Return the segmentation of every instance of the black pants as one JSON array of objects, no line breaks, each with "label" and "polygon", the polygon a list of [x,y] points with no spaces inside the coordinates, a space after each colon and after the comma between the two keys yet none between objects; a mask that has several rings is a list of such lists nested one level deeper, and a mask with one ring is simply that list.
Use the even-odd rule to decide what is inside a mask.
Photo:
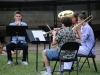
[{"label": "black pants", "polygon": [[12,57],[11,50],[15,50],[13,49],[16,48],[16,45],[19,49],[20,47],[23,51],[23,57],[22,61],[26,61],[26,56],[28,52],[28,47],[27,43],[23,43],[19,42],[16,44],[11,42],[6,45],[7,52],[7,56],[8,60],[11,60],[12,62]]}]

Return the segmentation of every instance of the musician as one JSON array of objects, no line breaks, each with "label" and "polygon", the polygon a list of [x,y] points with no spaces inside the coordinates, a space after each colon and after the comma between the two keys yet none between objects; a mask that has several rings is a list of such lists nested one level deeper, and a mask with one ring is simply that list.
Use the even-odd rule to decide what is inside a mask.
[{"label": "musician", "polygon": [[[76,33],[74,29],[73,31],[71,25],[72,27],[72,19],[68,17],[63,17],[61,20],[62,25],[62,29],[57,32],[58,31],[54,31],[52,32],[53,36],[52,43],[53,45],[58,44],[58,49],[47,49],[43,50],[42,54],[46,69],[47,69],[47,72],[43,73],[43,75],[53,75],[51,73],[52,71],[50,65],[50,61],[55,58],[55,60],[58,56],[58,53],[60,49],[61,45],[62,45],[66,42],[71,41],[76,41]],[[64,66],[62,61],[61,68],[62,72],[63,70],[63,66]]]},{"label": "musician", "polygon": [[[74,13],[69,16],[66,15],[65,17],[70,17],[72,20],[72,24],[73,22],[72,27],[78,23],[78,17],[79,13],[75,12],[72,12]],[[61,28],[55,28],[53,29],[59,31]],[[66,11],[66,13],[67,13],[67,12]]]},{"label": "musician", "polygon": [[[78,12],[74,12],[71,16],[69,16],[72,20],[73,24],[72,27],[73,27],[78,24],[78,19],[79,13]],[[72,66],[71,69],[65,67],[67,66],[67,67],[71,65],[66,65],[66,61],[65,63],[64,61],[64,70],[70,70],[74,68]],[[80,42],[80,38],[78,34],[76,34],[76,41],[79,42]],[[68,63],[68,62],[67,61],[67,63]]]},{"label": "musician", "polygon": [[75,12],[73,12],[75,13],[71,15],[73,16],[70,16],[72,20],[73,24],[74,25],[78,23],[78,17],[79,13]]},{"label": "musician", "polygon": [[[16,38],[14,35],[12,38],[12,41],[6,45],[7,52],[7,56],[8,60],[7,64],[10,65],[13,63],[12,55],[11,54],[11,50],[15,50],[13,49],[16,48],[16,43],[17,45],[17,46],[23,49],[23,55],[22,64],[27,65],[28,65],[28,62],[26,60],[26,56],[28,52],[28,46],[25,40],[25,37],[23,36],[18,36],[18,42],[16,42]],[[10,22],[10,26],[27,26],[27,24],[26,23],[21,21],[22,17],[22,13],[20,11],[16,11],[15,10],[14,15],[15,22],[11,23]]]},{"label": "musician", "polygon": [[[78,54],[88,55],[90,50],[91,49],[93,45],[95,40],[93,30],[92,29],[87,22],[86,23],[84,20],[87,18],[86,13],[87,12],[81,12],[83,13],[79,14],[78,19],[78,23],[81,23],[83,20],[84,22],[82,23],[81,27],[82,28],[77,27],[76,30],[79,35],[79,36],[81,40],[81,46],[79,47]],[[68,62],[64,63],[64,69],[71,69],[72,63],[73,62],[70,62],[66,63]],[[92,54],[94,54],[94,48],[92,51]]]},{"label": "musician", "polygon": [[[78,25],[78,18],[79,14],[80,13],[71,11],[73,13],[69,15],[68,12],[69,14],[70,10],[69,10],[65,12],[68,14],[64,17],[70,17],[72,20],[72,24],[73,22],[72,27],[74,27],[77,23]],[[80,42],[80,38],[78,34],[76,34],[76,41],[79,42]],[[64,66],[65,68],[63,69],[68,70],[70,69],[66,69],[66,62],[64,62]],[[55,28],[53,29],[59,31],[61,28]],[[59,71],[58,74],[60,74]],[[59,69],[60,71],[60,66]],[[68,62],[67,61],[67,63],[68,63]],[[69,65],[68,64],[68,66],[69,66]],[[73,67],[72,68],[73,70]]]}]

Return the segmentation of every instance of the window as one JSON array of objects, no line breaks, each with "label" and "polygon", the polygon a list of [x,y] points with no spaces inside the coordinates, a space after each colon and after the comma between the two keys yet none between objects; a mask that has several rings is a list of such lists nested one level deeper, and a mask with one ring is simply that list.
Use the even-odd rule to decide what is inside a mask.
[{"label": "window", "polygon": [[91,13],[93,16],[92,24],[100,24],[100,8],[99,7],[100,3],[94,3],[92,4],[91,5]]},{"label": "window", "polygon": [[[71,10],[75,12],[81,13],[82,11],[86,11],[86,13],[88,13],[87,6],[87,4],[78,4],[76,5],[69,5],[61,6],[57,6],[57,14],[58,15],[61,11],[67,10]],[[59,20],[60,20],[58,17],[57,15],[57,20],[57,23],[58,27],[62,25],[61,24]]]},{"label": "window", "polygon": [[14,14],[13,16],[14,12],[15,11],[19,9],[17,8],[0,8],[0,26],[4,25],[3,26],[10,24],[8,23],[10,23],[14,21],[14,16],[13,18]]},{"label": "window", "polygon": [[23,21],[25,21],[28,25],[30,27],[37,28],[39,26],[46,25],[47,22],[50,26],[54,26],[54,19],[53,6],[39,6],[37,7],[23,7],[21,8],[23,16]]}]

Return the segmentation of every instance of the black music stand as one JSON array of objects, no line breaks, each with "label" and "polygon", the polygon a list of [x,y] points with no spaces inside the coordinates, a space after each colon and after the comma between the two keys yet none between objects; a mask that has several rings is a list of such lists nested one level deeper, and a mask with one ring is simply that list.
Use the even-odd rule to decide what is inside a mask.
[{"label": "black music stand", "polygon": [[[26,37],[27,36],[26,31],[27,28],[28,30],[28,26],[6,26],[6,36],[16,36],[17,38],[16,37],[16,42],[18,42],[18,36],[25,36]],[[16,63],[14,64],[18,64],[17,57],[17,52],[16,54]],[[17,45],[16,43],[16,47],[17,49]]]},{"label": "black music stand", "polygon": [[[50,43],[50,40],[46,40],[45,38],[45,41],[42,41],[38,39],[35,39],[33,33],[32,32],[33,30],[26,30],[27,34],[29,39],[32,44],[36,44],[36,71],[38,74],[38,44],[42,43],[46,44],[47,42],[47,44]],[[33,29],[35,30],[39,30],[41,31],[43,30],[37,29]],[[50,44],[49,47],[50,49]]]},{"label": "black music stand", "polygon": [[15,35],[22,36],[27,36],[26,31],[27,28],[28,30],[28,26],[6,26],[6,36],[17,36]]}]

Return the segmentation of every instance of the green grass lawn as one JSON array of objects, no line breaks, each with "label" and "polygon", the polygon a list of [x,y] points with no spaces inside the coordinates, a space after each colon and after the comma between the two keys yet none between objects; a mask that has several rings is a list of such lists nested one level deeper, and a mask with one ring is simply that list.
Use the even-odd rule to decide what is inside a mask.
[{"label": "green grass lawn", "polygon": [[[21,64],[22,62],[21,63],[21,58],[18,59],[19,64],[17,65],[15,65],[15,59],[13,59],[13,64],[12,65],[8,65],[6,64],[7,62],[7,56],[5,55],[0,55],[0,75],[42,75],[37,73],[36,72],[36,52],[34,51],[29,51],[29,65],[27,66],[25,66]],[[90,69],[87,64],[88,63],[85,64],[82,70],[83,71],[79,71],[79,75],[100,75],[100,60],[96,60],[97,68],[98,68],[98,72],[96,74],[93,63],[92,62],[90,58]],[[42,58],[41,51],[39,51],[38,60],[38,72],[40,72],[40,71],[45,69],[43,66],[43,62]],[[72,71],[70,75],[76,75],[76,71]],[[55,63],[55,61],[52,61],[51,63],[52,69]],[[63,75],[68,75],[68,72],[67,72]],[[58,66],[57,64],[56,70],[58,70]],[[58,75],[56,73],[58,72],[55,72],[54,75]],[[21,55],[18,55],[18,57],[21,57]],[[15,55],[12,56],[15,57]]]}]

